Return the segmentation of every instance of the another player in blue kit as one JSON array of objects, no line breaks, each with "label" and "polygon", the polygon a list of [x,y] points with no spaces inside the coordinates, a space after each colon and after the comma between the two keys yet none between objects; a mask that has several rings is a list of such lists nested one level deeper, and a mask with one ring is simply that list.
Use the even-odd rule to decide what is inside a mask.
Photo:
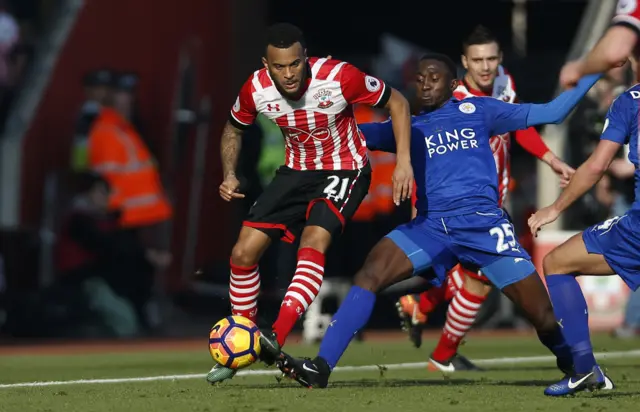
[{"label": "another player in blue kit", "polygon": [[555,220],[568,207],[596,184],[607,170],[622,145],[629,144],[629,159],[635,166],[635,200],[630,209],[625,215],[612,218],[593,226],[574,236],[548,254],[543,260],[543,269],[556,316],[561,324],[563,334],[573,353],[575,374],[548,387],[545,393],[551,396],[562,396],[582,390],[600,372],[594,357],[589,334],[587,303],[575,276],[584,275],[604,276],[618,274],[632,290],[637,290],[640,284],[640,187],[638,121],[640,113],[640,85],[636,84],[618,97],[608,111],[600,141],[593,153],[577,170],[569,185],[553,204],[538,211],[529,220],[530,229],[534,235],[545,225]]},{"label": "another player in blue kit", "polygon": [[[455,64],[445,55],[432,54],[424,57],[418,77],[424,91],[423,112],[412,119],[412,135],[411,158],[416,178],[418,215],[414,220],[395,229],[379,242],[370,252],[362,269],[356,274],[353,286],[332,320],[315,359],[297,359],[282,353],[277,365],[287,375],[307,387],[326,387],[331,372],[353,337],[368,321],[376,299],[376,292],[416,274],[427,277],[435,286],[444,281],[447,271],[459,262],[479,269],[499,288],[522,309],[535,328],[541,341],[556,355],[559,369],[568,374],[573,374],[573,359],[556,320],[547,292],[527,253],[518,243],[513,233],[513,226],[498,204],[498,186],[495,162],[489,143],[490,136],[541,124],[560,123],[600,76],[592,75],[581,80],[576,88],[565,92],[548,104],[508,104],[492,98],[467,98],[463,102],[451,98],[457,84]],[[392,124],[388,122],[359,125],[371,150],[395,151]],[[603,386],[605,378],[595,381],[592,386]]]}]

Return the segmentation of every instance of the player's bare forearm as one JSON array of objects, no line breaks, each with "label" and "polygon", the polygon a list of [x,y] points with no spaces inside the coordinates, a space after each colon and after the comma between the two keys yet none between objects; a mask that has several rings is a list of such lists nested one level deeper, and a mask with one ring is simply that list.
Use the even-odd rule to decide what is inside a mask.
[{"label": "player's bare forearm", "polygon": [[589,190],[598,182],[605,172],[605,170],[601,170],[595,167],[587,161],[579,167],[565,190],[560,195],[553,204],[554,210],[555,208],[559,214],[566,209]]},{"label": "player's bare forearm", "polygon": [[230,175],[235,175],[237,165],[241,146],[242,131],[234,126],[228,121],[227,122],[224,127],[221,139],[221,158],[223,169],[223,177],[225,178]]},{"label": "player's bare forearm", "polygon": [[614,26],[609,29],[584,60],[581,69],[582,75],[600,73],[605,72],[613,68],[621,65],[632,53],[638,39],[636,32],[630,28],[621,26]]},{"label": "player's bare forearm", "polygon": [[396,142],[396,155],[398,162],[405,161],[410,162],[411,130],[411,120],[409,103],[401,93],[394,89],[392,89],[390,98],[386,106],[389,110],[392,122],[393,131]]}]

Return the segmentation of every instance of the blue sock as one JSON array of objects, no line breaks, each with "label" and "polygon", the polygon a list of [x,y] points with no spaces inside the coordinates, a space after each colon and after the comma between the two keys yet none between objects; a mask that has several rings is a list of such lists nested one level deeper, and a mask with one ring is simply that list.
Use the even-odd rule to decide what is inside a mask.
[{"label": "blue sock", "polygon": [[335,366],[344,352],[352,339],[361,328],[365,326],[371,315],[376,299],[376,295],[372,292],[361,288],[357,286],[353,286],[333,317],[331,322],[320,345],[318,356],[324,359],[332,370]]},{"label": "blue sock", "polygon": [[546,281],[556,317],[560,325],[567,344],[570,346],[575,370],[577,374],[589,373],[596,364],[590,340],[587,305],[581,289],[574,275],[551,275],[546,277]]}]

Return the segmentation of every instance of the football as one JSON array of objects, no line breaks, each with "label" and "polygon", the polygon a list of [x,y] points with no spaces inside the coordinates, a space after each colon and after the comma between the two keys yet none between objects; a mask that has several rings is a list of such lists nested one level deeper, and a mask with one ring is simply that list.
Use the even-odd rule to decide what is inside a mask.
[{"label": "football", "polygon": [[210,331],[209,342],[209,350],[214,361],[222,365],[231,369],[241,369],[250,365],[257,360],[261,349],[259,341],[260,333],[259,328],[250,320],[241,316],[229,316],[222,319],[215,324]]}]

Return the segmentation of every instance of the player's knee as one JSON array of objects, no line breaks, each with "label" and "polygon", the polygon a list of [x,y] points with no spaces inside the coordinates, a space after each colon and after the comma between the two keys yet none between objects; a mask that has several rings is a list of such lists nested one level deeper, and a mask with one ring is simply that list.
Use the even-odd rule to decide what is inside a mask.
[{"label": "player's knee", "polygon": [[473,277],[467,276],[464,283],[464,288],[470,293],[476,296],[485,296],[489,293],[491,289],[490,285],[485,284],[485,283],[478,279]]},{"label": "player's knee", "polygon": [[555,274],[564,274],[566,271],[566,266],[563,262],[562,254],[558,253],[557,249],[547,254],[543,259],[543,271],[545,276]]},{"label": "player's knee", "polygon": [[369,291],[376,293],[380,290],[384,283],[383,277],[381,275],[381,268],[377,268],[376,264],[369,264],[365,263],[365,265],[357,273],[354,280],[354,285]]},{"label": "player's knee", "polygon": [[326,252],[331,242],[331,233],[326,229],[322,227],[313,225],[315,226],[308,226],[304,229],[300,239],[300,248],[312,248],[321,252],[322,253]]},{"label": "player's knee", "polygon": [[231,255],[231,260],[234,265],[245,267],[250,267],[254,265],[258,262],[260,256],[258,252],[254,248],[250,247],[249,243],[241,240],[234,245]]}]

